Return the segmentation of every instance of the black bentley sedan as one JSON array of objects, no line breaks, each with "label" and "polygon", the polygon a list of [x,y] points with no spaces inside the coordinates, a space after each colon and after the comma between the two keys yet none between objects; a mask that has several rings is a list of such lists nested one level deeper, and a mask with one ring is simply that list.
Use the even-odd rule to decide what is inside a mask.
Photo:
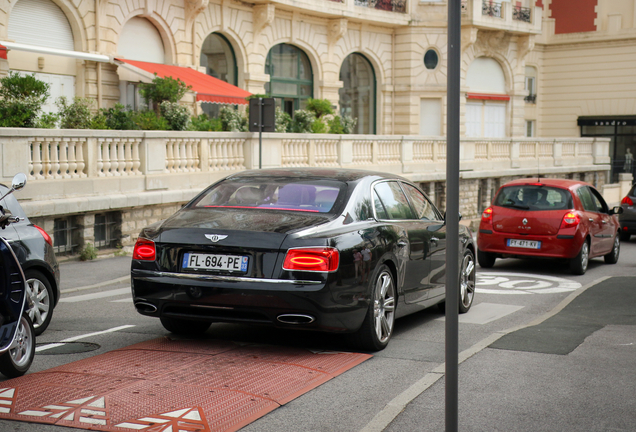
[{"label": "black bentley sedan", "polygon": [[[317,331],[350,333],[356,347],[377,351],[386,347],[392,335],[396,318],[435,305],[443,306],[445,298],[445,268],[446,228],[443,216],[419,188],[404,178],[389,174],[358,170],[299,168],[245,171],[228,177],[210,186],[170,218],[142,229],[135,246],[131,268],[133,300],[138,313],[159,318],[166,329],[175,333],[191,334],[205,332],[213,322],[240,322]],[[460,226],[460,312],[467,312],[472,305],[475,285],[475,246],[469,229]]]}]

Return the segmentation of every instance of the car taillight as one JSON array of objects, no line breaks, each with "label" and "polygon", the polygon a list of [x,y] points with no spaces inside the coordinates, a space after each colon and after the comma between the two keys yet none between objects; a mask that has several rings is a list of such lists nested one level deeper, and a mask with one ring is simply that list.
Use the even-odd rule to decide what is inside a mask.
[{"label": "car taillight", "polygon": [[339,250],[329,247],[318,247],[316,248],[296,248],[288,250],[283,265],[283,269],[290,271],[332,272],[337,271],[339,264]]},{"label": "car taillight", "polygon": [[41,234],[46,242],[47,243],[52,246],[53,246],[53,242],[51,238],[45,230],[40,227],[36,225],[33,225]]},{"label": "car taillight", "polygon": [[490,208],[485,209],[482,214],[482,220],[485,221],[491,221],[493,213],[493,211],[492,207],[488,207]]},{"label": "car taillight", "polygon": [[627,196],[622,199],[621,204],[631,205],[635,205],[634,204],[632,200],[629,196]]},{"label": "car taillight", "polygon": [[154,242],[143,238],[139,238],[136,242],[134,248],[133,255],[133,259],[139,260],[150,261],[154,261],[156,257],[156,251]]},{"label": "car taillight", "polygon": [[574,212],[569,212],[564,215],[560,229],[566,228],[575,227],[580,223],[580,215]]}]

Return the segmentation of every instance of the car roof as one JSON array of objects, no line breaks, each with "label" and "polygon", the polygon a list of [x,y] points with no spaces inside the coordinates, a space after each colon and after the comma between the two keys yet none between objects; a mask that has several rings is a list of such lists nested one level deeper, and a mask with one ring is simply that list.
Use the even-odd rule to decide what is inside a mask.
[{"label": "car roof", "polygon": [[228,176],[227,179],[234,179],[260,177],[266,176],[279,177],[295,177],[301,179],[332,179],[345,182],[354,182],[363,178],[372,177],[379,179],[397,179],[405,181],[410,181],[398,175],[387,173],[374,171],[353,169],[327,168],[309,168],[301,167],[299,168],[280,168],[270,169],[248,170]]},{"label": "car roof", "polygon": [[572,189],[578,186],[584,185],[587,186],[591,186],[590,184],[582,181],[574,180],[563,179],[547,178],[527,178],[514,180],[506,183],[501,187],[520,185],[542,185],[566,189]]}]

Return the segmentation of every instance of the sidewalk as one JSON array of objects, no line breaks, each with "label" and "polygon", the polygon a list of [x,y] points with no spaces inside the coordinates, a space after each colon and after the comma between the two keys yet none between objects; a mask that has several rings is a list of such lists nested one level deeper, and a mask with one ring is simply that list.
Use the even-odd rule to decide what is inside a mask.
[{"label": "sidewalk", "polygon": [[[636,431],[636,289],[633,277],[613,277],[605,280],[585,290],[555,315],[535,326],[524,328],[505,335],[461,364],[459,368],[459,431],[526,431],[530,432],[547,431]],[[409,404],[385,430],[393,432],[412,431],[445,431],[445,396],[444,379],[441,379]]]}]

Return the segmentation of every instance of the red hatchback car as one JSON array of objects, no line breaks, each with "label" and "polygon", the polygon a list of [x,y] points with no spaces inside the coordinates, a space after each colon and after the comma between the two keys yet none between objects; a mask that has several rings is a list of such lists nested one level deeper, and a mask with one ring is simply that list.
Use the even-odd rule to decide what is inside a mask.
[{"label": "red hatchback car", "polygon": [[493,266],[497,258],[560,258],[569,260],[570,269],[575,274],[581,275],[585,273],[590,258],[603,256],[606,263],[613,264],[618,261],[620,250],[620,226],[615,215],[622,212],[622,208],[618,206],[610,209],[599,192],[591,185],[580,181],[557,179],[535,178],[515,180],[504,185],[498,190],[491,206],[483,212],[478,234],[478,261],[481,267],[488,268]]}]

